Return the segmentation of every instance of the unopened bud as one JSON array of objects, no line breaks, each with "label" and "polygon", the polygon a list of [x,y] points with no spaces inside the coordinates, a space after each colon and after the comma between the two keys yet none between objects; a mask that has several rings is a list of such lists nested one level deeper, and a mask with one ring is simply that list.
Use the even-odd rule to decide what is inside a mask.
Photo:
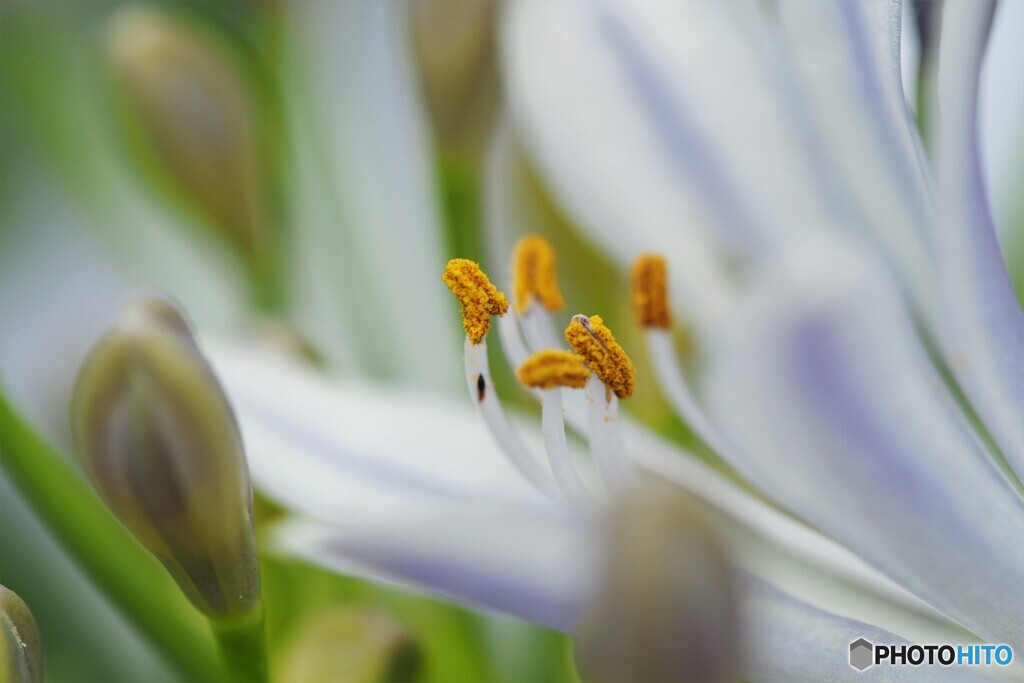
[{"label": "unopened bud", "polygon": [[576,660],[583,680],[592,683],[631,681],[693,681],[710,682],[735,680],[736,612],[733,573],[717,537],[699,516],[694,506],[679,490],[638,490],[619,503],[611,516],[603,588],[584,619],[576,648]]},{"label": "unopened bud", "polygon": [[108,32],[108,52],[113,74],[123,99],[125,113],[146,170],[157,173],[157,184],[171,191],[175,197],[186,201],[251,258],[265,248],[267,222],[255,102],[225,47],[190,23],[153,9],[133,7],[117,12]]},{"label": "unopened bud", "polygon": [[41,641],[36,623],[29,609],[19,596],[0,584],[0,683],[43,683],[43,655]]},{"label": "unopened bud", "polygon": [[408,631],[389,614],[378,609],[335,608],[315,616],[300,630],[281,656],[277,679],[294,683],[331,683],[338,681],[357,683],[409,683],[423,679],[422,653]]},{"label": "unopened bud", "polygon": [[420,81],[428,114],[437,140],[446,146],[468,142],[486,134],[496,109],[498,95],[495,52],[495,31],[497,3],[492,0],[419,0],[411,4],[413,41]]},{"label": "unopened bud", "polygon": [[114,327],[91,350],[80,371],[73,394],[72,426],[76,449],[87,475],[108,506],[143,545],[158,557],[196,607],[210,615],[229,615],[250,611],[259,599],[259,573],[252,517],[252,491],[240,433],[229,403],[192,336],[190,325],[170,301],[148,296],[129,303]]}]

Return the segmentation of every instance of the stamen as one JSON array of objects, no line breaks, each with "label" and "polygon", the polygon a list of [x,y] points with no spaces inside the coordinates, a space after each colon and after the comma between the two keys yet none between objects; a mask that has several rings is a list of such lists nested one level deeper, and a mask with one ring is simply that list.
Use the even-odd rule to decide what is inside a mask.
[{"label": "stamen", "polygon": [[461,305],[464,328],[468,339],[475,345],[481,343],[489,331],[491,315],[503,316],[508,310],[507,298],[491,283],[478,264],[467,259],[452,259],[447,264],[442,279],[459,300]]},{"label": "stamen", "polygon": [[532,306],[529,310],[516,316],[521,326],[522,333],[531,348],[536,350],[560,348],[564,342],[557,333],[551,314],[547,309],[541,306]]},{"label": "stamen", "polygon": [[549,463],[556,482],[569,500],[577,505],[588,506],[594,502],[588,489],[580,476],[568,448],[565,430],[565,418],[562,399],[562,390],[558,388],[542,390],[542,432]]},{"label": "stamen", "polygon": [[626,454],[619,424],[618,399],[598,376],[594,375],[588,380],[586,388],[587,414],[587,432],[592,460],[609,486],[616,490],[621,490],[627,487],[632,477],[631,464]]},{"label": "stamen", "polygon": [[565,301],[557,282],[556,261],[555,251],[548,241],[539,236],[531,235],[522,238],[518,243],[515,251],[513,272],[515,273],[514,286],[517,313],[521,315],[527,312],[532,306],[534,299],[550,312],[564,309]]},{"label": "stamen", "polygon": [[559,489],[548,473],[526,445],[504,410],[497,395],[490,375],[486,343],[483,339],[478,343],[473,342],[471,337],[467,336],[465,347],[465,366],[468,389],[485,422],[501,449],[524,478],[542,493],[554,500],[562,499]]},{"label": "stamen", "polygon": [[670,324],[667,290],[667,266],[664,258],[655,254],[645,254],[637,259],[631,273],[633,289],[634,313],[638,323],[645,328],[655,327],[669,330]]},{"label": "stamen", "polygon": [[589,317],[582,315],[575,315],[565,332],[566,340],[582,358],[584,362],[618,398],[627,398],[633,393],[635,376],[635,370],[624,350],[615,340],[611,332],[604,324],[600,316]]},{"label": "stamen", "polygon": [[523,364],[528,359],[530,352],[523,338],[519,322],[514,316],[506,316],[499,319],[498,324],[498,329],[503,352],[508,362],[513,368]]},{"label": "stamen", "polygon": [[633,268],[634,304],[637,320],[645,329],[648,349],[659,385],[678,415],[708,447],[725,458],[728,447],[725,439],[707,416],[690,390],[677,357],[669,330],[670,324],[668,309],[667,278],[667,266],[665,260],[657,255],[649,254],[639,258]]},{"label": "stamen", "polygon": [[670,333],[663,329],[650,328],[646,329],[646,340],[656,380],[669,403],[678,415],[705,444],[720,456],[729,459],[729,446],[724,437],[706,414],[689,388],[685,375],[679,363]]},{"label": "stamen", "polygon": [[561,387],[583,388],[591,373],[582,363],[579,357],[567,351],[544,350],[534,354],[519,368],[518,377],[525,386],[539,390],[542,403],[542,432],[550,466],[555,479],[567,498],[574,503],[588,506],[593,500],[576,467],[568,448],[565,430]]},{"label": "stamen", "polygon": [[536,353],[520,366],[517,373],[518,378],[523,385],[530,388],[550,389],[560,387],[583,388],[591,373],[583,363],[580,357],[568,351],[558,350],[545,350]]}]

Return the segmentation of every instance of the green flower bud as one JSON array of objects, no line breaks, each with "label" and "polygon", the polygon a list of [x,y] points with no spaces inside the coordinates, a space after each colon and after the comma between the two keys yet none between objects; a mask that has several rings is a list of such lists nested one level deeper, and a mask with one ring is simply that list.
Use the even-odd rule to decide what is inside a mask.
[{"label": "green flower bud", "polygon": [[150,295],[127,305],[115,326],[96,345],[83,363],[73,392],[72,427],[76,449],[86,474],[110,509],[147,549],[156,555],[196,607],[213,617],[249,612],[259,597],[259,571],[252,517],[252,491],[242,441],[231,407],[192,335],[190,325],[172,303]]},{"label": "green flower bud", "polygon": [[19,596],[0,584],[0,683],[43,683],[43,655],[41,641],[36,623],[29,609]]},{"label": "green flower bud", "polygon": [[499,99],[496,71],[495,32],[498,4],[491,0],[421,0],[410,4],[414,52],[425,105],[437,141],[447,147],[477,141],[488,133]]},{"label": "green flower bud", "polygon": [[423,679],[422,653],[406,629],[386,612],[371,608],[334,608],[316,615],[302,627],[284,650],[277,671],[276,679],[293,683],[332,683],[336,681],[355,683],[408,683]]},{"label": "green flower bud", "polygon": [[607,557],[601,592],[584,619],[576,647],[576,661],[583,680],[589,683],[616,683],[624,681],[694,681],[707,682],[735,680],[735,664],[738,634],[733,571],[716,536],[700,517],[695,502],[677,490],[643,490],[634,493],[620,502],[610,518]]},{"label": "green flower bud", "polygon": [[157,183],[191,204],[251,259],[267,249],[267,207],[261,166],[257,110],[251,93],[226,48],[198,27],[161,11],[131,6],[116,13],[108,34],[108,54],[113,76],[123,100],[123,108],[137,147],[148,171],[155,172]]}]

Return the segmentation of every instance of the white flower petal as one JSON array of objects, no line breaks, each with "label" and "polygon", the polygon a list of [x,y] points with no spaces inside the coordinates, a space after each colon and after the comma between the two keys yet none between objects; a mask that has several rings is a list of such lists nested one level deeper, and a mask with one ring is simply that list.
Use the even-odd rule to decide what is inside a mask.
[{"label": "white flower petal", "polygon": [[843,195],[852,230],[867,230],[901,270],[923,313],[934,316],[928,229],[929,224],[928,197],[916,129],[904,97],[900,67],[901,3],[897,0],[866,2],[859,0],[781,0],[776,3],[786,41],[803,84],[801,94],[812,111],[822,154]]},{"label": "white flower petal", "polygon": [[[598,589],[600,555],[603,545],[595,519],[496,506],[482,506],[476,510],[430,511],[410,515],[404,523],[334,526],[299,520],[282,523],[272,534],[271,549],[297,556],[340,573],[394,584],[480,608],[491,609],[572,634]],[[812,607],[758,578],[743,575],[742,620],[747,647],[743,648],[741,668],[744,678],[757,681],[852,680],[859,675],[847,666],[849,643],[862,636],[879,643],[901,643],[907,641],[884,630]],[[932,680],[945,673],[954,681],[961,671],[942,672],[926,669],[911,673],[911,680]],[[907,673],[898,669],[896,674],[878,680],[903,680]]]},{"label": "white flower petal", "polygon": [[273,542],[277,549],[300,556],[338,572],[391,582],[483,608],[492,609],[563,631],[573,630],[595,587],[598,547],[587,519],[573,517],[562,511],[482,505],[472,510],[418,512],[399,524],[380,523],[357,526],[333,526],[293,520],[275,530]]},{"label": "white flower petal", "polygon": [[714,508],[713,519],[717,530],[728,544],[738,565],[796,597],[821,609],[864,621],[922,642],[969,638],[963,628],[953,624],[915,596],[895,584],[846,548],[740,488],[691,454],[679,453],[663,442],[635,427],[627,429],[633,462],[688,491]]},{"label": "white flower petal", "polygon": [[[245,442],[251,471],[257,487],[285,506],[317,518],[344,523],[380,515],[405,514],[410,506],[457,502],[518,501],[526,505],[546,506],[550,504],[520,476],[505,459],[471,406],[431,395],[364,384],[333,383],[293,361],[267,351],[238,345],[205,345],[209,357],[234,407]],[[539,437],[531,442],[539,453],[542,447]]]},{"label": "white flower petal", "polygon": [[763,22],[758,2],[586,2],[527,0],[506,6],[504,66],[514,121],[527,150],[573,218],[614,259],[627,266],[640,250],[659,249],[669,257],[689,315],[698,324],[713,323],[719,313],[708,304],[701,283],[724,279],[723,260],[747,255],[789,231],[824,223],[824,205],[799,121],[780,82],[780,57]]},{"label": "white flower petal", "polygon": [[443,234],[437,202],[430,144],[418,102],[402,2],[300,2],[287,5],[296,23],[296,34],[290,36],[300,65],[315,65],[303,71],[312,110],[305,122],[308,134],[317,142],[322,170],[311,179],[321,184],[320,198],[334,208],[334,222],[318,226],[320,268],[337,277],[334,295],[354,302],[344,314],[361,317],[365,336],[353,335],[363,356],[360,368],[382,376],[403,378],[427,387],[457,390],[460,364],[457,330],[451,326],[451,301],[439,278],[445,262],[442,252]]},{"label": "white flower petal", "polygon": [[875,626],[829,613],[798,600],[769,584],[748,576],[744,583],[746,601],[743,625],[746,633],[746,648],[741,660],[740,674],[743,679],[766,683],[800,681],[828,683],[847,681],[858,683],[865,680],[880,681],[957,681],[990,680],[985,671],[976,672],[957,667],[878,667],[861,672],[849,666],[849,645],[861,637],[875,644],[907,644],[907,640]]},{"label": "white flower petal", "polygon": [[919,73],[922,66],[923,48],[917,24],[918,20],[917,10],[913,3],[906,3],[903,8],[901,24],[900,45],[900,66],[903,95],[908,107],[916,114]]},{"label": "white flower petal", "polygon": [[1024,366],[1020,359],[1024,343],[1024,318],[1000,251],[982,180],[978,155],[976,106],[977,79],[994,5],[986,0],[951,1],[944,6],[934,144],[937,206],[936,255],[943,274],[941,285],[946,306],[942,342],[944,355],[958,382],[1019,477],[1024,477]]},{"label": "white flower petal", "polygon": [[[827,610],[864,620],[923,642],[949,640],[952,633],[962,638],[964,632],[919,599],[900,587],[839,544],[753,495],[691,453],[670,444],[624,416],[622,424],[628,455],[635,465],[688,491],[714,508],[719,531],[729,542],[741,565],[756,568],[756,573],[801,599]],[[513,367],[520,365],[528,354],[514,316],[506,316],[498,321],[505,352],[511,354]],[[570,399],[583,398],[582,393],[567,392],[564,412],[567,423],[584,438],[586,434],[586,404]]]},{"label": "white flower petal", "polygon": [[1024,642],[1024,595],[1018,589],[1024,579],[1024,502],[986,456],[927,357],[884,269],[854,245],[817,243],[794,247],[768,265],[736,327],[718,344],[709,374],[708,394],[713,416],[748,458],[742,470],[751,482],[977,635],[1019,646]]},{"label": "white flower petal", "polygon": [[[526,508],[549,509],[551,505],[523,481],[494,448],[472,408],[384,391],[377,387],[335,385],[309,370],[275,356],[240,347],[213,344],[210,356],[235,405],[247,446],[250,466],[258,488],[285,506],[319,519],[355,527],[362,523],[396,522],[440,512],[470,511],[485,501],[522,501]],[[749,494],[689,454],[680,451],[628,421],[624,426],[633,462],[700,496],[719,512],[720,532],[729,539],[742,563],[802,599],[922,639],[950,633],[948,622],[841,547]],[[402,431],[391,425],[408,420]]]},{"label": "white flower petal", "polygon": [[1019,39],[1024,26],[1024,4],[1018,0],[999,3],[994,17],[979,85],[978,108],[981,143],[981,157],[997,228],[1004,237],[1014,227],[1019,205],[1019,190],[1024,171],[1024,80],[1020,76],[1020,65],[1024,63],[1024,43]]}]

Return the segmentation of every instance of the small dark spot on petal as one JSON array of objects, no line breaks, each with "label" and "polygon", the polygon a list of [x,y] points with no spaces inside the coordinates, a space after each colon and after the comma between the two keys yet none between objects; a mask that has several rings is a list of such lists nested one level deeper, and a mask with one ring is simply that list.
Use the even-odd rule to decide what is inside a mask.
[{"label": "small dark spot on petal", "polygon": [[482,374],[477,376],[477,380],[476,384],[477,386],[478,402],[482,402],[484,400],[486,388],[486,383]]}]

